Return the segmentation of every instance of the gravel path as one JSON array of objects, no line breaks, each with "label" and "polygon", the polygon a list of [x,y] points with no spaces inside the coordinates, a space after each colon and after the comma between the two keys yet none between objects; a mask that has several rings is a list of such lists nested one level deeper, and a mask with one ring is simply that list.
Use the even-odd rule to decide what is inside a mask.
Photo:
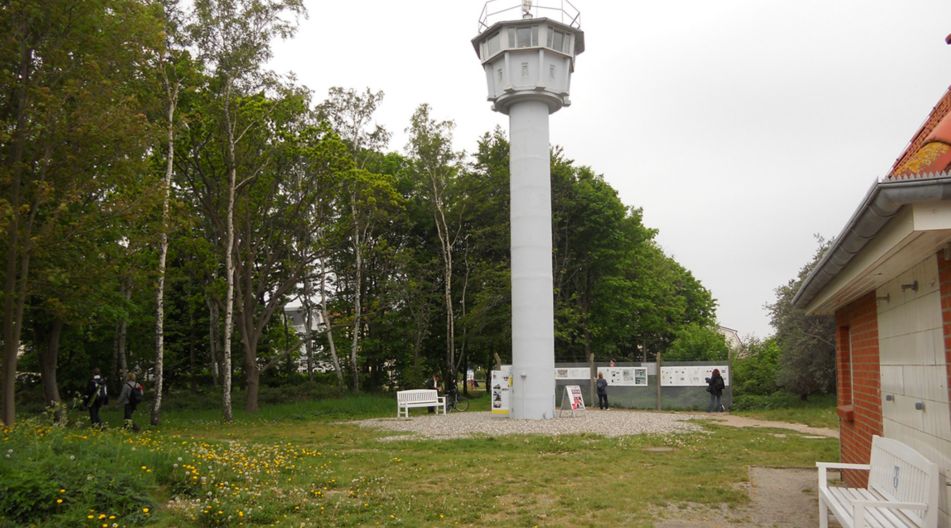
[{"label": "gravel path", "polygon": [[[430,439],[446,439],[477,436],[492,436],[526,434],[561,435],[592,433],[611,437],[642,434],[657,434],[702,431],[701,426],[687,421],[703,416],[694,414],[669,413],[617,410],[606,411],[589,410],[572,417],[568,416],[547,420],[515,420],[502,415],[493,415],[489,412],[475,412],[453,413],[446,415],[425,415],[408,418],[393,418],[373,419],[351,422],[361,426],[411,434]],[[406,439],[405,435],[384,438],[390,440]]]}]

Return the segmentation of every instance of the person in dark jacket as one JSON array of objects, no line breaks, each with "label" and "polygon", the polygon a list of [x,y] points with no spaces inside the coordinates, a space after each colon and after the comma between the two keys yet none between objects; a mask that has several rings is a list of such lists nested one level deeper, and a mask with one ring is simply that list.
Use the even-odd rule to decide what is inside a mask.
[{"label": "person in dark jacket", "polygon": [[138,404],[132,396],[132,392],[137,389],[140,396],[141,396],[142,387],[136,381],[136,376],[134,372],[129,372],[126,377],[126,380],[122,387],[120,395],[117,403],[124,406],[124,426],[129,429],[137,430],[138,426],[134,422],[132,417]]},{"label": "person in dark jacket", "polygon": [[103,425],[100,415],[100,408],[104,405],[108,403],[108,394],[106,382],[101,376],[99,368],[95,368],[84,395],[83,406],[89,410],[92,426],[101,428]]},{"label": "person in dark jacket", "polygon": [[707,412],[718,412],[722,411],[721,397],[725,386],[724,380],[720,373],[719,369],[714,369],[710,378],[705,378],[708,385],[707,390],[710,394],[710,404]]},{"label": "person in dark jacket", "polygon": [[607,391],[608,383],[603,377],[603,373],[599,372],[598,377],[596,384],[597,393],[599,402],[599,408],[603,410],[607,410],[609,408],[608,403]]}]

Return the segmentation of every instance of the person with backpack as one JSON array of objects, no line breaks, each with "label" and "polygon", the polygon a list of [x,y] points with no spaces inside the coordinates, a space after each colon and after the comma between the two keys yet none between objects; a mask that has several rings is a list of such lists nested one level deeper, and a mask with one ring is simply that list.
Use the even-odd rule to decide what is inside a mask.
[{"label": "person with backpack", "polygon": [[108,403],[108,393],[106,381],[101,376],[99,368],[95,368],[86,390],[84,394],[83,407],[88,409],[92,426],[101,428],[103,425],[100,415],[100,408],[104,405]]},{"label": "person with backpack", "polygon": [[143,389],[141,385],[136,382],[136,376],[134,372],[128,372],[119,397],[118,403],[124,405],[124,427],[134,430],[138,429],[134,422],[132,417],[137,405],[143,400]]},{"label": "person with backpack", "polygon": [[705,379],[708,385],[707,390],[710,394],[710,404],[707,412],[721,412],[723,409],[721,402],[722,393],[725,387],[724,380],[719,370],[720,369],[713,369],[711,377]]}]

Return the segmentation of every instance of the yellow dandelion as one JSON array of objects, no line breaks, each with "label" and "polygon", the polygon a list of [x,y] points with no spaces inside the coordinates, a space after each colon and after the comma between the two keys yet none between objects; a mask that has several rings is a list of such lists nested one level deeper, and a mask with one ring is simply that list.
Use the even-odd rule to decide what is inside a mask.
[{"label": "yellow dandelion", "polygon": [[150,508],[148,507],[143,507],[142,509],[143,513],[147,513],[146,514],[150,512]]},{"label": "yellow dandelion", "polygon": [[59,498],[56,499],[56,504],[61,504],[63,503],[63,499]]}]

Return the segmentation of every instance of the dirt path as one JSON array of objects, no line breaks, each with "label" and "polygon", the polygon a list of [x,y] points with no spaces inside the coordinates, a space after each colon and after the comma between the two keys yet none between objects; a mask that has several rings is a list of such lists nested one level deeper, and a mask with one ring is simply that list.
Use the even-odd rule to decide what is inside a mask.
[{"label": "dirt path", "polygon": [[750,503],[744,507],[729,509],[725,505],[718,508],[692,504],[671,506],[663,510],[654,512],[654,528],[705,528],[727,526],[738,528],[813,528],[818,525],[817,473],[815,469],[801,468],[769,468],[752,466],[749,471],[750,483],[743,484],[750,496]]},{"label": "dirt path", "polygon": [[839,438],[839,432],[832,429],[813,427],[802,424],[783,422],[762,420],[746,417],[722,413],[713,413],[708,416],[704,416],[716,421],[724,425],[743,428],[772,428],[787,429],[808,435],[836,438]]},{"label": "dirt path", "polygon": [[[674,506],[655,512],[655,528],[709,528],[713,526],[728,526],[742,528],[766,527],[777,528],[812,528],[818,525],[817,472],[815,468],[773,468],[750,466],[749,471],[749,482],[741,485],[750,496],[750,503],[744,507],[731,509],[724,505],[719,508],[691,504]],[[831,429],[812,427],[801,424],[763,420],[726,414],[703,415],[702,418],[733,427],[785,429],[809,436],[839,438],[839,432]]]}]

